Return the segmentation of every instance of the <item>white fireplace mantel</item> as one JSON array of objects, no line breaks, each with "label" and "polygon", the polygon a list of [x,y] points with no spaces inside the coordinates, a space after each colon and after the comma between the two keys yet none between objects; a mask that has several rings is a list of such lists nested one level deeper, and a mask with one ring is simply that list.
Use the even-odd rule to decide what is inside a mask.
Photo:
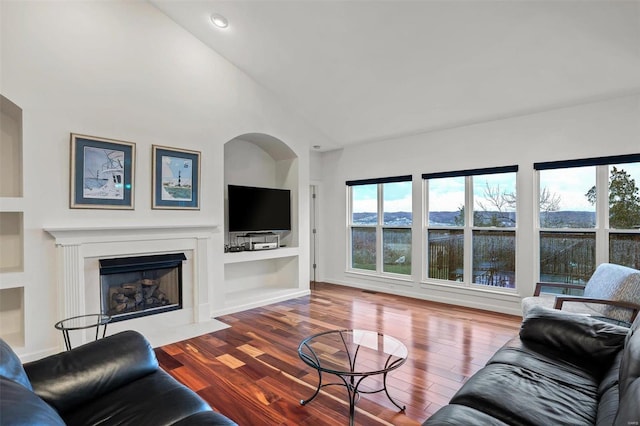
[{"label": "white fireplace mantel", "polygon": [[[60,319],[92,313],[95,308],[93,295],[97,271],[92,265],[102,258],[157,254],[179,250],[187,254],[186,268],[190,278],[184,289],[190,288],[188,292],[182,296],[189,301],[182,310],[169,312],[139,319],[124,321],[130,329],[136,329],[148,337],[159,328],[158,324],[170,323],[177,327],[176,334],[184,336],[185,329],[202,330],[203,324],[212,322],[209,295],[209,257],[211,253],[211,238],[219,226],[212,224],[170,224],[168,225],[134,225],[87,227],[45,227],[44,230],[54,238],[58,253],[58,266],[59,312]],[[158,344],[167,342],[158,340]]]},{"label": "white fireplace mantel", "polygon": [[175,225],[137,225],[115,226],[91,227],[45,227],[44,230],[55,238],[56,246],[74,245],[92,243],[101,243],[121,241],[131,241],[150,240],[179,238],[183,237],[190,238],[209,238],[211,232],[213,232],[219,227],[214,224],[197,224]]}]

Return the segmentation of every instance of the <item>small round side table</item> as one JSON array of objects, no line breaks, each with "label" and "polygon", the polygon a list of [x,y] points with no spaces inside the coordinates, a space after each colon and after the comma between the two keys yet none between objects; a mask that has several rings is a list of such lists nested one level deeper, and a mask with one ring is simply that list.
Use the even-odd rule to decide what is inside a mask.
[{"label": "small round side table", "polygon": [[101,325],[103,328],[102,337],[104,338],[106,333],[107,325],[111,320],[111,316],[100,314],[87,314],[64,319],[56,323],[54,327],[62,332],[67,350],[71,350],[71,345],[69,335],[69,331],[76,330],[80,330],[92,328],[96,329],[95,339],[99,339],[99,332]]},{"label": "small round side table", "polygon": [[[372,394],[384,391],[390,401],[403,412],[406,406],[401,405],[392,398],[387,387],[387,377],[389,373],[404,364],[408,357],[408,350],[404,344],[393,337],[374,331],[352,329],[354,330],[332,330],[319,333],[306,338],[299,344],[298,353],[303,362],[317,370],[318,374],[318,384],[314,394],[310,398],[300,401],[301,405],[305,405],[313,400],[324,386],[338,385],[346,387],[349,400],[349,425],[354,426],[355,406],[361,394]],[[369,376],[382,375],[382,387],[376,390],[364,391],[359,389],[360,384]],[[337,376],[342,382],[328,383],[323,383],[323,373]]]}]

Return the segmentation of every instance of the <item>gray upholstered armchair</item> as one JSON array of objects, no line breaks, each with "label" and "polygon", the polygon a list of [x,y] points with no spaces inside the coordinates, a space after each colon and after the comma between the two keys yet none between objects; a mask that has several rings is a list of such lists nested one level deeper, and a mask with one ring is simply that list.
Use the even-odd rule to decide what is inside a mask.
[{"label": "gray upholstered armchair", "polygon": [[[522,301],[523,317],[534,306],[543,306],[581,314],[585,314],[608,319],[627,324],[632,323],[640,310],[640,271],[635,269],[615,264],[604,263],[599,265],[585,286],[560,283],[537,283],[533,297],[525,297]],[[542,291],[543,287],[559,289],[568,289],[584,290],[581,296],[552,293],[546,293]]]}]

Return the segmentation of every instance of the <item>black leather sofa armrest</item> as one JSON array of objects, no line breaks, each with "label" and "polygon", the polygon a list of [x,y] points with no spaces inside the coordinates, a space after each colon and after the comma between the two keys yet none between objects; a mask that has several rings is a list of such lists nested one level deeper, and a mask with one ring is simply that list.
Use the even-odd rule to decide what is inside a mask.
[{"label": "black leather sofa armrest", "polygon": [[525,344],[531,342],[553,352],[563,359],[579,365],[609,365],[616,353],[622,348],[629,329],[615,325],[587,316],[538,306],[531,309],[523,321],[520,331],[520,338]]},{"label": "black leather sofa armrest", "polygon": [[555,304],[554,308],[561,310],[564,303],[567,302],[575,302],[588,303],[603,304],[623,308],[628,309],[632,311],[632,315],[630,320],[631,324],[637,316],[640,309],[640,305],[635,304],[630,302],[605,299],[592,298],[581,296],[568,296],[565,295],[561,296],[557,296],[555,300]]},{"label": "black leather sofa armrest", "polygon": [[65,426],[65,422],[51,406],[47,404],[33,392],[22,385],[10,379],[0,376],[0,425],[10,426],[44,425],[49,426]]},{"label": "black leather sofa armrest", "polygon": [[125,331],[40,360],[25,364],[24,367],[35,393],[62,413],[69,411],[89,400],[99,397],[123,385],[154,372],[159,368],[155,354],[148,341],[140,334],[134,331]]}]

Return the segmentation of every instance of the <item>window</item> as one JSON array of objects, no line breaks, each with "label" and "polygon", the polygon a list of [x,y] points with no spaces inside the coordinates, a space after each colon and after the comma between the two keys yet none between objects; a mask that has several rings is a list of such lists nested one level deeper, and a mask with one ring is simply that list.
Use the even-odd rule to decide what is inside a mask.
[{"label": "window", "polygon": [[464,171],[428,174],[422,175],[426,182],[427,202],[426,238],[427,244],[426,261],[428,278],[485,286],[508,288],[515,288],[516,195],[516,179],[517,165],[499,168],[468,170]]},{"label": "window", "polygon": [[637,162],[613,165],[609,165],[608,199],[609,235],[608,248],[609,262],[628,266],[640,270],[640,155]]},{"label": "window", "polygon": [[437,178],[428,180],[428,201],[429,211],[428,215],[427,246],[428,268],[427,277],[462,282],[464,278],[464,269],[463,256],[464,252],[465,198],[465,177],[461,176]]},{"label": "window", "polygon": [[396,177],[346,182],[350,197],[350,221],[349,226],[351,253],[350,258],[350,268],[354,270],[372,271],[380,273],[411,275],[411,253],[412,245],[411,238],[412,216],[412,187],[411,176],[400,176]]},{"label": "window", "polygon": [[539,190],[538,216],[539,240],[539,267],[540,281],[585,284],[599,263],[610,262],[640,268],[640,154],[632,155],[542,163],[535,163],[534,168],[538,170]]}]

